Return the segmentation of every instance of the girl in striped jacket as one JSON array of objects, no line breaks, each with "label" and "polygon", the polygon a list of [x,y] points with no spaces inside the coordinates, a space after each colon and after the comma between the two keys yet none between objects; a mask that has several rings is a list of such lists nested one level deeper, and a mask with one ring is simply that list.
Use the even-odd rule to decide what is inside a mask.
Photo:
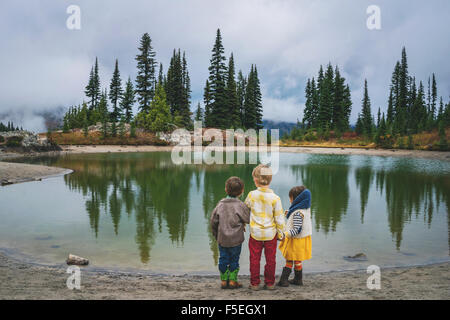
[{"label": "girl in striped jacket", "polygon": [[[286,211],[286,228],[284,232],[284,236],[279,246],[279,248],[286,260],[286,264],[283,269],[281,277],[278,286],[286,287],[290,284],[299,285],[303,285],[302,278],[302,261],[311,259],[312,244],[311,243],[312,226],[311,219],[311,192],[303,186],[292,187],[289,194],[291,205],[288,211]],[[287,281],[292,270],[293,266],[295,276],[293,280]]]}]

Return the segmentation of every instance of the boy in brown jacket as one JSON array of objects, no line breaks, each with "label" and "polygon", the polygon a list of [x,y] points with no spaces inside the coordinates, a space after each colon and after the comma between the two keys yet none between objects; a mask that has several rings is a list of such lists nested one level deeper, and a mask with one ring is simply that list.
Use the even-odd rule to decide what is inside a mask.
[{"label": "boy in brown jacket", "polygon": [[221,283],[222,290],[227,288],[234,289],[243,287],[237,280],[239,269],[239,260],[241,251],[241,247],[244,240],[245,224],[249,224],[250,214],[250,210],[243,202],[238,199],[244,192],[244,183],[239,177],[231,177],[226,181],[225,190],[228,196],[220,201],[212,212],[210,221],[212,232],[218,243],[220,256],[218,265],[220,273]]}]

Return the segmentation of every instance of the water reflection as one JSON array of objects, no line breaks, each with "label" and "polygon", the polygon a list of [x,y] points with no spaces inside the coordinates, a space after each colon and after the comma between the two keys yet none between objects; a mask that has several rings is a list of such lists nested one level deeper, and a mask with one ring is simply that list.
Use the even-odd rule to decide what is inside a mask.
[{"label": "water reflection", "polygon": [[325,234],[336,230],[338,224],[347,212],[350,193],[349,188],[348,179],[350,168],[348,156],[332,157],[326,157],[308,156],[305,164],[301,165],[290,165],[291,170],[297,179],[299,184],[301,183],[309,188],[313,194],[311,206],[317,232],[322,230]]}]

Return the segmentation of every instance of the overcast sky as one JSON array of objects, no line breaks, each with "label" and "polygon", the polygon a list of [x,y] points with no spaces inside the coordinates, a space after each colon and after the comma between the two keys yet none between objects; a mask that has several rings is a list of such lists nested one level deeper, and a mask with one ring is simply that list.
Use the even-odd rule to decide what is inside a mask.
[{"label": "overcast sky", "polygon": [[[385,111],[392,69],[400,57],[402,45],[406,47],[410,72],[425,84],[429,75],[434,71],[438,85],[438,93],[448,102],[450,90],[449,40],[450,36],[449,28],[450,0],[418,1],[399,1],[331,0],[327,1],[273,0],[157,0],[129,1],[1,0],[0,5],[0,114],[13,110],[16,121],[23,116],[23,122],[18,124],[34,130],[43,130],[42,120],[32,116],[32,111],[79,104],[85,99],[84,90],[95,56],[99,58],[102,86],[109,85],[115,58],[118,58],[122,79],[135,78],[137,46],[142,33],[149,32],[159,60],[166,68],[174,47],[186,51],[192,86],[192,109],[202,99],[203,87],[208,74],[209,62],[217,28],[221,29],[226,56],[233,52],[237,68],[247,74],[252,63],[257,64],[263,93],[264,119],[294,121],[302,115],[306,79],[316,75],[320,64],[338,64],[352,91],[353,108],[351,122],[355,121],[360,110],[364,78],[367,78],[373,113],[380,107]],[[69,30],[66,26],[67,6],[77,4],[81,10],[81,30]],[[381,30],[369,30],[366,25],[367,15],[366,10],[369,5],[378,5],[381,10]]]}]

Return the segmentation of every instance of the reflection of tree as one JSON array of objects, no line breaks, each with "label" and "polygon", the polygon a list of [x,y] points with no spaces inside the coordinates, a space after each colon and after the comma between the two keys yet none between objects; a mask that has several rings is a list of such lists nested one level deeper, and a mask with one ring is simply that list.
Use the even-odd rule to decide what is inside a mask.
[{"label": "reflection of tree", "polygon": [[315,219],[316,230],[318,231],[322,228],[326,234],[330,231],[336,231],[337,224],[341,221],[342,215],[346,214],[348,206],[349,194],[348,178],[349,170],[349,160],[348,156],[325,156],[309,155],[305,165],[293,165],[289,167],[296,176],[300,184],[304,185],[312,191],[312,213]]},{"label": "reflection of tree", "polygon": [[388,171],[382,170],[377,173],[377,185],[381,191],[384,187],[388,213],[388,220],[390,231],[396,242],[396,249],[400,248],[403,236],[402,235],[405,223],[410,221],[413,214],[417,217],[422,213],[428,226],[430,226],[435,208],[439,207],[441,200],[446,201],[447,213],[449,209],[449,201],[450,197],[449,188],[448,177],[444,176],[422,174],[416,173],[412,174],[407,170],[397,170]]},{"label": "reflection of tree", "polygon": [[116,236],[119,232],[119,227],[123,208],[129,216],[135,213],[136,225],[136,238],[142,262],[146,263],[150,261],[150,251],[155,239],[155,218],[158,219],[161,233],[161,221],[165,220],[170,238],[178,243],[184,243],[189,214],[189,193],[192,174],[196,168],[192,166],[174,166],[168,153],[155,153],[150,155],[146,154],[117,154],[113,155],[101,154],[53,158],[53,165],[70,168],[74,170],[73,174],[64,177],[67,186],[72,190],[77,190],[87,198],[85,206],[88,214],[91,227],[97,238],[99,228],[100,212],[109,212]]},{"label": "reflection of tree", "polygon": [[361,213],[361,222],[364,223],[364,214],[367,206],[369,195],[370,186],[372,185],[373,175],[371,159],[369,157],[362,167],[358,167],[355,171],[356,184],[360,191]]}]

